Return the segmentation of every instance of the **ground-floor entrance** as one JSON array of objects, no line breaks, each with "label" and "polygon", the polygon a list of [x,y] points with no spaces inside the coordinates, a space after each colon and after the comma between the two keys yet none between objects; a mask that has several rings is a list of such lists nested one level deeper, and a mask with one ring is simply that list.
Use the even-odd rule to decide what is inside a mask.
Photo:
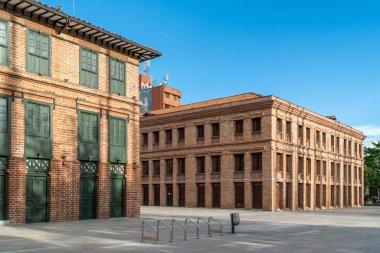
[{"label": "ground-floor entrance", "polygon": [[148,184],[144,184],[142,187],[142,192],[143,204],[144,206],[148,206],[149,204],[149,186]]},{"label": "ground-floor entrance", "polygon": [[87,162],[81,162],[80,167],[81,172],[80,185],[80,205],[79,220],[94,219],[96,218],[96,209],[97,203],[96,199],[97,193],[97,178],[96,174],[97,170],[97,163]]},{"label": "ground-floor entrance", "polygon": [[199,183],[201,184],[197,184],[197,207],[205,207],[205,184],[203,183]]},{"label": "ground-floor entrance", "polygon": [[49,190],[49,179],[48,175],[49,167],[49,161],[47,160],[27,159],[26,163],[27,167],[26,186],[26,223],[34,223],[47,222],[49,219],[49,208],[48,204]]},{"label": "ground-floor entrance", "polygon": [[252,208],[255,209],[262,209],[262,183],[260,182],[254,182],[256,183],[252,183]]},{"label": "ground-floor entrance", "polygon": [[167,197],[166,198],[167,206],[173,206],[173,184],[166,184],[166,193]]},{"label": "ground-floor entrance", "polygon": [[125,193],[125,165],[121,164],[111,164],[110,167],[111,176],[110,181],[110,216],[111,218],[122,217],[124,216],[124,208],[125,204],[124,203],[125,197],[124,191]]},{"label": "ground-floor entrance", "polygon": [[218,208],[221,207],[221,184],[219,183],[213,183],[212,186],[212,207]]},{"label": "ground-floor entrance", "polygon": [[235,208],[244,208],[245,199],[244,192],[244,183],[235,183]]},{"label": "ground-floor entrance", "polygon": [[178,184],[178,206],[183,207],[185,207],[186,198],[185,185],[184,183],[180,183],[182,184]]}]

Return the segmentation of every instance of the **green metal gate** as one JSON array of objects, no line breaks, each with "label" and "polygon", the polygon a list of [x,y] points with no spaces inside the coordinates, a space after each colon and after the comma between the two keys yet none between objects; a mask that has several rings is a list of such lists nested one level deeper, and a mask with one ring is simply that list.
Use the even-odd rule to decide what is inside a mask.
[{"label": "green metal gate", "polygon": [[124,179],[125,172],[125,168],[124,164],[111,164],[110,167],[111,172],[110,187],[110,217],[112,218],[119,217],[123,217],[124,215],[124,203],[125,181],[125,177]]},{"label": "green metal gate", "polygon": [[97,200],[96,202],[97,188],[97,178],[96,174],[97,168],[97,163],[91,162],[81,162],[80,167],[81,172],[80,185],[80,212],[79,216],[80,220],[92,219],[96,219],[96,208]]},{"label": "green metal gate", "polygon": [[6,179],[7,159],[5,158],[1,158],[0,156],[0,220],[5,220],[7,219],[6,210],[7,204],[6,206],[7,192],[7,187],[6,183],[7,183]]},{"label": "green metal gate", "polygon": [[48,175],[49,165],[49,160],[44,160],[28,159],[26,162],[27,166],[26,189],[26,223],[32,223],[47,222],[49,219],[49,179]]}]

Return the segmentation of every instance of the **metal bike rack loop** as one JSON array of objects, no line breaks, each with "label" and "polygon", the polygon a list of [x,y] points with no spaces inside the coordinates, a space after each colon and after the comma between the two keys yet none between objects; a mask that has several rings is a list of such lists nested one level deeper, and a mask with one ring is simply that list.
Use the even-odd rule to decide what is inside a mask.
[{"label": "metal bike rack loop", "polygon": [[209,216],[208,221],[210,225],[210,238],[211,236],[211,223],[212,221],[218,224],[219,224],[220,228],[220,235],[223,236],[223,227],[222,223],[218,221],[212,217],[210,217]]},{"label": "metal bike rack loop", "polygon": [[189,222],[194,225],[196,226],[196,231],[197,239],[200,239],[199,232],[199,224],[198,224],[187,218],[186,220],[185,218],[185,226],[187,230],[187,222]]},{"label": "metal bike rack loop", "polygon": [[211,228],[210,223],[202,218],[198,217],[197,219],[197,223],[199,227],[199,221],[201,221],[207,224],[208,226],[208,234],[211,238]]},{"label": "metal bike rack loop", "polygon": [[172,242],[172,237],[173,231],[170,225],[163,221],[159,220],[157,222],[157,226],[156,241],[159,241],[159,232],[160,224],[162,224],[170,230],[170,242]]},{"label": "metal bike rack loop", "polygon": [[171,238],[173,241],[174,235],[174,223],[177,223],[178,224],[183,228],[184,232],[184,239],[186,242],[187,238],[187,229],[185,225],[184,225],[180,222],[178,220],[172,219],[171,224],[171,229],[172,227],[171,234]]},{"label": "metal bike rack loop", "polygon": [[141,241],[143,244],[144,240],[144,225],[146,225],[151,228],[155,231],[155,243],[157,243],[158,234],[157,232],[157,228],[156,228],[149,223],[145,221],[142,221],[141,236]]}]

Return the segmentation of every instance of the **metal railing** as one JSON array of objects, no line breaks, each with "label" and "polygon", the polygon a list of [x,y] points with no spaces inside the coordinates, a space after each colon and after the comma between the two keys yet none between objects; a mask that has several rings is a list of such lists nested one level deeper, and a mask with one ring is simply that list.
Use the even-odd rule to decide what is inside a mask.
[{"label": "metal railing", "polygon": [[173,219],[171,222],[171,240],[173,240],[174,234],[174,223],[177,223],[178,224],[183,228],[184,232],[184,239],[186,242],[187,238],[187,227],[177,220]]},{"label": "metal railing", "polygon": [[212,217],[209,217],[208,221],[209,225],[209,230],[210,228],[209,234],[211,238],[211,230],[212,232],[211,227],[211,223],[212,221],[216,223],[220,226],[220,235],[223,236],[223,227],[222,223],[218,221]]},{"label": "metal railing", "polygon": [[157,226],[156,241],[160,240],[159,239],[159,230],[160,224],[162,224],[170,230],[170,238],[169,242],[172,242],[172,237],[173,231],[169,224],[168,224],[165,222],[161,220],[158,220],[157,222]]},{"label": "metal railing", "polygon": [[197,239],[200,239],[199,232],[199,224],[196,223],[189,219],[185,219],[185,226],[187,230],[187,222],[189,222],[194,225],[196,226],[196,231]]},{"label": "metal railing", "polygon": [[152,225],[149,223],[145,221],[142,222],[141,238],[141,241],[143,244],[144,240],[144,225],[146,225],[151,228],[155,231],[154,237],[155,239],[156,244],[157,242],[158,235],[157,231],[157,228],[156,228]]}]

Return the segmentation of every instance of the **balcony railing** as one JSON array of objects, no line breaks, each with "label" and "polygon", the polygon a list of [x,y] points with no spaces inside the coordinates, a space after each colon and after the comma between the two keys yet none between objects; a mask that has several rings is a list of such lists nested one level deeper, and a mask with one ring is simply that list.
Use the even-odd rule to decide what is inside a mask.
[{"label": "balcony railing", "polygon": [[252,132],[251,136],[252,136],[253,139],[260,139],[261,137],[261,132]]},{"label": "balcony railing", "polygon": [[221,176],[220,172],[212,172],[211,175],[211,179],[216,180],[220,179],[221,177]]},{"label": "balcony railing", "polygon": [[201,181],[205,180],[205,174],[203,173],[197,173],[196,176],[196,180],[199,180],[197,181],[201,180]]},{"label": "balcony railing", "polygon": [[185,174],[178,174],[177,177],[177,181],[183,181],[185,178]]},{"label": "balcony railing", "polygon": [[214,143],[219,143],[220,141],[220,136],[212,136],[211,138],[211,142]]},{"label": "balcony railing", "polygon": [[244,179],[244,171],[234,171],[234,179]]}]

